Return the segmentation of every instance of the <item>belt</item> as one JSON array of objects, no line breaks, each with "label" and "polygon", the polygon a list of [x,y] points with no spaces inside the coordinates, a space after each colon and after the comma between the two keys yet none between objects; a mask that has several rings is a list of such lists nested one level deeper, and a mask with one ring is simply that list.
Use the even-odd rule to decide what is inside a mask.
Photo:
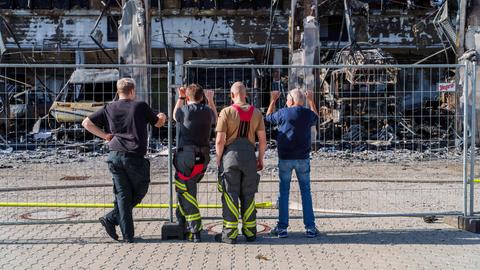
[{"label": "belt", "polygon": [[128,152],[116,151],[110,151],[110,154],[114,155],[127,157],[140,158],[144,158],[144,155],[139,154],[135,153]]}]

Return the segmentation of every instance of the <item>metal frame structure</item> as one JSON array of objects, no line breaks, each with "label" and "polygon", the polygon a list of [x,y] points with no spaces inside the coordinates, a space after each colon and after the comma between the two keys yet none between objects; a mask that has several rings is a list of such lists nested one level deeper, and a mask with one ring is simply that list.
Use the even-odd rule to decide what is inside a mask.
[{"label": "metal frame structure", "polygon": [[[236,69],[247,69],[263,71],[267,70],[290,69],[313,69],[318,70],[325,69],[342,70],[355,69],[359,70],[372,69],[393,69],[398,70],[405,69],[464,69],[462,73],[464,77],[462,86],[465,100],[463,108],[463,137],[463,182],[462,201],[463,209],[452,211],[423,211],[419,212],[375,211],[352,211],[344,210],[330,212],[326,211],[316,215],[319,218],[389,217],[409,216],[446,215],[459,215],[470,216],[475,214],[475,167],[476,109],[475,99],[476,95],[476,62],[466,62],[465,64],[449,65],[364,65],[357,66],[347,65],[311,65],[307,66],[273,65],[197,64],[185,64],[181,67],[185,69],[191,68]],[[166,84],[166,92],[161,92],[167,96],[168,126],[168,143],[167,148],[168,162],[167,169],[168,181],[153,181],[151,186],[158,186],[167,185],[168,203],[146,203],[138,208],[169,208],[165,216],[142,216],[137,219],[140,221],[145,220],[174,221],[174,212],[173,165],[174,136],[173,109],[176,88],[180,85],[174,83],[175,73],[175,65],[170,61],[167,65],[61,65],[57,64],[49,65],[0,64],[0,71],[10,69],[29,69],[46,71],[51,69],[55,70],[83,68],[120,68],[131,67],[152,69],[165,70]],[[106,208],[112,206],[109,204],[53,202],[41,202],[37,198],[35,202],[0,202],[0,207],[61,208]],[[95,184],[34,187],[0,187],[0,192],[10,192],[44,190],[55,190],[65,188],[104,188],[112,185],[104,183]],[[85,220],[59,221],[0,221],[0,225],[35,224],[43,223],[52,224],[96,222],[96,220]],[[262,202],[257,206],[261,208],[272,209],[271,202]],[[204,208],[213,209],[220,208],[219,204],[203,204]],[[259,218],[271,219],[277,216],[260,213]],[[205,219],[215,219],[221,217],[214,215],[206,215]],[[205,184],[215,183],[210,179],[206,179]],[[294,215],[290,218],[301,218],[301,216]],[[374,182],[370,177],[364,180]],[[346,192],[353,192],[356,190],[342,190]],[[272,190],[269,196],[273,195],[276,191]],[[264,183],[276,183],[273,180]],[[319,93],[315,92],[317,99]],[[332,195],[336,190],[332,190]]]}]

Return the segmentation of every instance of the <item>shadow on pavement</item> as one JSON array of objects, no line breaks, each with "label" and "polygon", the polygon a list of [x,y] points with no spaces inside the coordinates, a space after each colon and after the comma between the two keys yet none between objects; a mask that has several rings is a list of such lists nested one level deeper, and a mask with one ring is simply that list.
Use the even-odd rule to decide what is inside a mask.
[{"label": "shadow on pavement", "polygon": [[[256,242],[247,243],[242,235],[239,235],[237,245],[284,245],[347,244],[388,245],[480,245],[480,235],[453,229],[414,229],[410,230],[389,230],[363,231],[324,231],[318,238],[306,238],[302,232],[289,232],[289,237],[281,239],[267,235],[263,235],[259,236]],[[0,239],[0,245],[17,245],[58,244],[78,244],[82,245],[97,244],[107,244],[122,245],[125,243],[120,243],[104,237],[93,237],[89,238],[83,237],[81,238],[54,238],[32,239]],[[134,244],[152,244],[171,243],[171,242],[191,244],[185,241],[173,240],[162,241],[160,235],[155,235],[149,236],[139,236]],[[203,242],[198,244],[217,244],[214,240],[213,235],[209,235],[205,233],[202,237]]]}]

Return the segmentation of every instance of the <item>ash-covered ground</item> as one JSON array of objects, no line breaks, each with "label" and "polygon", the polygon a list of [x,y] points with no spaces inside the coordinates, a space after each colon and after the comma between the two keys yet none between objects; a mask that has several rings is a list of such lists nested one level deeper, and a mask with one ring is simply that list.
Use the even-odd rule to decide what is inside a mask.
[{"label": "ash-covered ground", "polygon": [[[313,146],[311,157],[312,161],[331,160],[339,160],[357,162],[365,162],[369,163],[374,162],[399,163],[441,160],[448,161],[454,161],[462,158],[462,149],[451,147],[443,147],[433,148],[426,146],[419,150],[406,148],[406,145],[402,145],[386,147],[373,147],[365,143],[354,146],[334,145],[318,147]],[[87,146],[74,144],[45,147],[41,145],[35,147],[29,146],[34,150],[15,150],[11,147],[4,147],[4,149],[0,149],[0,168],[11,168],[24,164],[52,163],[50,164],[80,163],[106,156],[108,151],[101,141],[94,141]],[[167,157],[168,152],[168,146],[156,144],[154,149],[150,148],[149,158]],[[277,158],[277,151],[274,143],[270,143],[265,156],[266,165],[271,165]],[[212,157],[214,153],[214,149],[212,146]]]}]

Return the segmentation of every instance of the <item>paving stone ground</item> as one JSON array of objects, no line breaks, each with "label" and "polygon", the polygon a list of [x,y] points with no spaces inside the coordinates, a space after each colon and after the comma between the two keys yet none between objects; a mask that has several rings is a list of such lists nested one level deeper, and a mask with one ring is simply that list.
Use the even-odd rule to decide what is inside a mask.
[{"label": "paving stone ground", "polygon": [[[205,227],[213,229],[203,235],[204,243],[192,243],[180,241],[161,241],[161,222],[140,222],[136,223],[137,242],[133,244],[118,243],[110,239],[99,224],[0,226],[0,269],[180,269],[372,269],[480,269],[480,235],[460,231],[440,222],[428,224],[419,218],[339,218],[337,219],[318,219],[317,224],[323,235],[315,239],[304,238],[301,220],[292,220],[290,228],[290,236],[285,240],[262,235],[256,243],[246,243],[240,235],[238,245],[232,245],[215,243],[212,235],[219,227],[220,221],[206,221]],[[258,229],[274,226],[274,220],[262,220]]]}]

